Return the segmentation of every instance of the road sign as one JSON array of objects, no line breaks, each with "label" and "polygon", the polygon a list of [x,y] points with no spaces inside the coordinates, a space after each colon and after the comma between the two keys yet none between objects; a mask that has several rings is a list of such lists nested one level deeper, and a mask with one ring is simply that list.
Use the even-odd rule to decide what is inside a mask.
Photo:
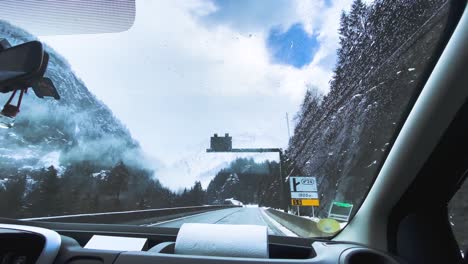
[{"label": "road sign", "polygon": [[315,177],[293,176],[291,177],[290,178],[290,188],[291,192],[317,192],[317,188],[316,179]]},{"label": "road sign", "polygon": [[342,202],[335,202],[335,201],[331,204],[329,212],[328,217],[329,218],[347,222],[348,221],[353,208],[353,204]]},{"label": "road sign", "polygon": [[291,199],[291,204],[297,206],[319,206],[320,204],[319,199]]},{"label": "road sign", "polygon": [[292,205],[303,206],[319,206],[319,198],[317,190],[316,177],[294,176],[290,176],[290,188],[291,196],[292,202],[291,200]]},{"label": "road sign", "polygon": [[318,193],[316,192],[291,192],[291,198],[294,199],[318,199]]},{"label": "road sign", "polygon": [[220,137],[216,134],[214,134],[214,136],[210,138],[210,150],[214,151],[215,152],[223,152],[230,151],[232,148],[232,138],[227,132],[224,137]]}]

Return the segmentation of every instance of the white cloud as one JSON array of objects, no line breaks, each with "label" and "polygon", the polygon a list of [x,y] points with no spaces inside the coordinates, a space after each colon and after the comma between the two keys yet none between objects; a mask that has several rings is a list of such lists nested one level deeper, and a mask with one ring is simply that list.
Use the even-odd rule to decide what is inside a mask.
[{"label": "white cloud", "polygon": [[324,1],[304,0],[296,0],[294,2],[295,10],[295,14],[298,19],[304,26],[305,31],[311,34],[315,32],[320,30],[320,23],[323,18],[323,11],[326,7]]},{"label": "white cloud", "polygon": [[[137,5],[137,14],[134,27],[127,32],[116,34],[86,35],[43,37],[45,41],[67,58],[74,69],[93,93],[103,100],[128,127],[147,153],[168,165],[178,162],[183,153],[195,142],[208,138],[213,132],[239,134],[252,132],[270,135],[270,147],[285,147],[288,141],[284,116],[284,112],[295,113],[308,84],[318,87],[322,93],[327,93],[332,66],[322,63],[333,56],[337,47],[337,28],[340,12],[351,1],[340,1],[325,11],[322,1],[297,1],[283,11],[270,9],[271,19],[265,14],[261,20],[251,20],[253,31],[246,32],[234,22],[209,24],[199,17],[211,14],[218,8],[211,2],[198,0],[186,1],[162,1],[138,0]],[[313,61],[300,69],[285,65],[271,64],[265,41],[271,25],[279,23],[285,28],[297,22],[303,23],[308,31],[318,33],[320,47]],[[275,22],[275,10],[280,14]]]}]

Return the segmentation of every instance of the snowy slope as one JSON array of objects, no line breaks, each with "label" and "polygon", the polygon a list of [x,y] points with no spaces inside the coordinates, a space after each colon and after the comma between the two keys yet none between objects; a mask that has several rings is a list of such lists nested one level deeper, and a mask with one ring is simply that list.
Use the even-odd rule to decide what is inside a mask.
[{"label": "snowy slope", "polygon": [[[89,160],[104,165],[112,165],[121,160],[131,163],[139,164],[142,157],[139,146],[132,138],[129,132],[123,124],[113,116],[111,110],[95,97],[81,80],[74,74],[66,60],[50,48],[46,48],[50,55],[50,61],[46,76],[52,79],[62,97],[60,101],[49,99],[42,100],[38,98],[30,91],[23,100],[21,111],[13,128],[8,130],[0,129],[0,166],[4,172],[13,175],[19,170],[30,170],[52,165],[63,169],[70,164],[83,160]],[[32,35],[3,21],[0,21],[0,38],[5,38],[14,45],[35,39]],[[2,103],[7,100],[8,95],[1,95]]]}]

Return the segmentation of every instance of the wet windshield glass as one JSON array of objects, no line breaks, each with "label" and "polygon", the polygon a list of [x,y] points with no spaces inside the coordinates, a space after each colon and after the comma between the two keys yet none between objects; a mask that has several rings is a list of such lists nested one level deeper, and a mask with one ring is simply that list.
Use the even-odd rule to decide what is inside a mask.
[{"label": "wet windshield glass", "polygon": [[[364,200],[436,58],[436,51],[448,17],[449,4],[442,0],[424,1],[328,1],[220,1],[214,0],[162,1],[138,0],[126,7],[135,17],[128,29],[108,33],[98,32],[90,33],[85,25],[72,34],[48,31],[8,13],[0,18],[0,37],[14,46],[35,39],[43,42],[51,58],[45,76],[51,79],[61,97],[57,102],[50,98],[40,99],[30,92],[25,94],[19,115],[15,118],[4,117],[11,128],[0,130],[0,168],[0,217],[45,219],[52,221],[151,225],[163,227],[179,227],[186,222],[267,225],[271,234],[298,236],[330,236],[345,226]],[[303,234],[291,227],[291,215],[317,224],[317,229]],[[25,8],[14,1],[7,1],[10,7]],[[103,213],[129,211],[119,216]],[[79,214],[101,214],[97,219]],[[103,16],[109,17],[108,11],[101,11]],[[6,102],[9,94],[0,97]]]}]

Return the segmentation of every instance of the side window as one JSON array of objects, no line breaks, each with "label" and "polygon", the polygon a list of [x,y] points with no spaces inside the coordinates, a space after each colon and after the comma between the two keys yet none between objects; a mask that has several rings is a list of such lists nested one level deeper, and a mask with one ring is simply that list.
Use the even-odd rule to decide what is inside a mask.
[{"label": "side window", "polygon": [[[468,188],[468,180],[465,180],[461,187],[453,197],[449,204],[449,218],[452,228],[454,234],[461,250],[465,252],[465,254],[468,249]],[[467,258],[468,256],[463,256]]]}]

